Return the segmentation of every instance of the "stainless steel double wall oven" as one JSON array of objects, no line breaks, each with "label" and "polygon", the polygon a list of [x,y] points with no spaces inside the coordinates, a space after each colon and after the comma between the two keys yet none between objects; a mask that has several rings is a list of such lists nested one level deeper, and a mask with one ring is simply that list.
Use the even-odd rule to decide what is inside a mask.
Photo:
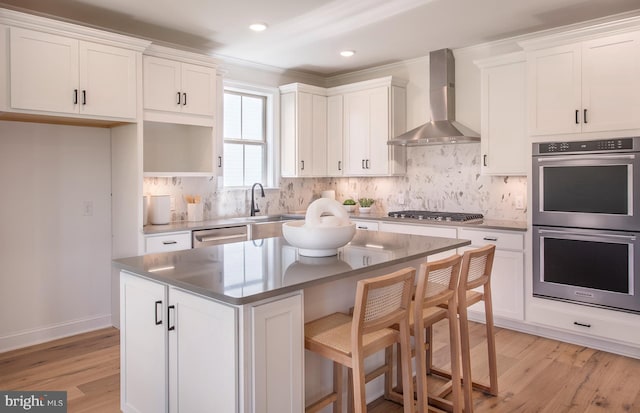
[{"label": "stainless steel double wall oven", "polygon": [[564,300],[640,313],[640,136],[594,141],[537,143],[533,147],[532,189],[533,255],[533,295],[542,297]]}]

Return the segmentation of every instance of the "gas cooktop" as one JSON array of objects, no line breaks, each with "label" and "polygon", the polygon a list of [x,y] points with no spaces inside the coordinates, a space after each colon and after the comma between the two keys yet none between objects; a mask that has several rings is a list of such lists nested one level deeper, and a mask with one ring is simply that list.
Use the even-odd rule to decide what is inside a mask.
[{"label": "gas cooktop", "polygon": [[439,212],[431,211],[409,210],[404,211],[388,212],[388,217],[399,218],[406,218],[422,220],[453,222],[480,222],[483,218],[483,214],[465,213]]}]

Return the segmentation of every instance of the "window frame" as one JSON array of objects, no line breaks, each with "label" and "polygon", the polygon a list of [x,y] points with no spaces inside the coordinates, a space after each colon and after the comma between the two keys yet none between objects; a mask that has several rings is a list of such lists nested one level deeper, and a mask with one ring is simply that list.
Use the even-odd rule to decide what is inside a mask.
[{"label": "window frame", "polygon": [[[279,88],[256,85],[238,81],[228,80],[223,80],[222,100],[224,103],[224,94],[228,92],[233,94],[246,95],[261,97],[265,98],[264,123],[264,143],[255,140],[233,139],[225,139],[224,134],[224,120],[220,118],[221,126],[221,148],[224,154],[224,143],[228,142],[236,144],[264,145],[263,180],[262,184],[268,188],[276,188],[280,178],[279,169],[279,153],[280,151],[279,142],[276,138],[279,130]],[[222,188],[229,190],[250,188],[250,185],[236,186],[224,186],[224,175],[222,178]],[[220,115],[224,116],[224,108]]]}]

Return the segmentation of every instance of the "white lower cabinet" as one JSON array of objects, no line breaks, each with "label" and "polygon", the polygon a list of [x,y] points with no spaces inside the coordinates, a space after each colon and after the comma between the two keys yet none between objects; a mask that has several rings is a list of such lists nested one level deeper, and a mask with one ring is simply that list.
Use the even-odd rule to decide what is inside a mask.
[{"label": "white lower cabinet", "polygon": [[253,380],[252,385],[252,413],[300,413],[304,411],[304,388],[303,383],[304,361],[304,331],[302,309],[302,295],[295,295],[290,297],[260,305],[251,307],[251,323],[253,332],[252,349]]},{"label": "white lower cabinet", "polygon": [[[479,230],[458,228],[458,238],[471,240],[471,246],[459,249],[460,254],[466,250],[480,247],[490,244],[496,245],[494,260],[491,277],[491,286],[493,310],[494,317],[523,321],[524,315],[524,235],[520,233],[506,232],[487,230]],[[470,314],[473,318],[473,313],[484,318],[484,301],[470,307]]]},{"label": "white lower cabinet", "polygon": [[378,231],[379,229],[379,222],[375,221],[369,221],[365,220],[361,221],[355,220],[351,220],[351,222],[355,224],[357,229],[372,231]]},{"label": "white lower cabinet", "polygon": [[168,322],[169,340],[169,412],[237,412],[237,343],[236,316],[237,312],[235,308],[170,287],[169,292]]},{"label": "white lower cabinet", "polygon": [[191,248],[191,231],[181,231],[183,232],[163,233],[161,234],[145,235],[145,254],[168,252],[189,249]]},{"label": "white lower cabinet", "polygon": [[139,413],[216,411],[237,412],[237,311],[232,307],[152,281],[122,272],[121,277],[121,411]]},{"label": "white lower cabinet", "polygon": [[121,311],[120,315],[121,371],[121,410],[125,413],[132,412],[141,413],[145,412],[166,413],[168,404],[168,351],[167,326],[167,300],[168,292],[166,286],[121,272],[120,279],[120,301]]},{"label": "white lower cabinet", "polygon": [[299,413],[304,411],[303,305],[301,293],[271,299],[266,302],[235,306],[220,302],[123,271],[120,276],[121,322],[121,410],[125,413],[172,413],[211,412],[240,413]]}]

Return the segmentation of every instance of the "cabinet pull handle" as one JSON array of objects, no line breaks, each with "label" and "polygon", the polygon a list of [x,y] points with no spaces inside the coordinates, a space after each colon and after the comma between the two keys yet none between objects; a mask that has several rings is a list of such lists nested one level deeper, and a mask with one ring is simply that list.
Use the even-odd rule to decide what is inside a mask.
[{"label": "cabinet pull handle", "polygon": [[590,328],[591,326],[591,324],[586,323],[574,322],[574,325],[582,327]]},{"label": "cabinet pull handle", "polygon": [[[160,305],[160,311],[161,309],[162,301],[160,300],[155,302],[155,325],[161,325],[162,323],[162,321],[159,317],[158,305]],[[160,312],[161,314],[161,311]]]},{"label": "cabinet pull handle", "polygon": [[171,241],[163,241],[164,246],[165,245],[168,245],[177,244],[177,241],[173,240],[169,240]]},{"label": "cabinet pull handle", "polygon": [[483,156],[483,166],[485,166],[486,168],[487,164],[487,156],[485,153]]},{"label": "cabinet pull handle", "polygon": [[305,169],[304,160],[301,160],[301,170],[304,170]]},{"label": "cabinet pull handle", "polygon": [[362,169],[365,169],[365,161],[366,160],[362,159]]},{"label": "cabinet pull handle", "polygon": [[186,106],[187,104],[187,94],[185,93],[183,93],[183,106]]},{"label": "cabinet pull handle", "polygon": [[577,124],[581,123],[579,121],[579,111],[577,108],[575,111],[575,123]]},{"label": "cabinet pull handle", "polygon": [[82,104],[85,105],[86,105],[87,101],[86,96],[86,90],[83,90],[82,93],[83,100]]},{"label": "cabinet pull handle", "polygon": [[588,123],[587,118],[587,109],[584,109],[583,112],[583,121],[586,125]]},{"label": "cabinet pull handle", "polygon": [[341,171],[342,169],[342,161],[338,161],[338,170]]},{"label": "cabinet pull handle", "polygon": [[177,92],[177,104],[180,105],[181,105],[181,93],[179,92]]},{"label": "cabinet pull handle", "polygon": [[74,89],[74,94],[73,105],[78,104],[78,89]]},{"label": "cabinet pull handle", "polygon": [[484,237],[483,239],[487,241],[494,241],[494,242],[498,240],[498,238],[496,237]]},{"label": "cabinet pull handle", "polygon": [[368,158],[366,161],[366,169],[370,169],[370,161]]},{"label": "cabinet pull handle", "polygon": [[222,157],[220,156],[218,156],[218,167],[222,167]]},{"label": "cabinet pull handle", "polygon": [[171,324],[171,318],[172,310],[175,310],[175,306],[173,305],[169,306],[168,307],[168,331],[172,331],[175,330],[175,318],[173,325],[169,325]]}]

